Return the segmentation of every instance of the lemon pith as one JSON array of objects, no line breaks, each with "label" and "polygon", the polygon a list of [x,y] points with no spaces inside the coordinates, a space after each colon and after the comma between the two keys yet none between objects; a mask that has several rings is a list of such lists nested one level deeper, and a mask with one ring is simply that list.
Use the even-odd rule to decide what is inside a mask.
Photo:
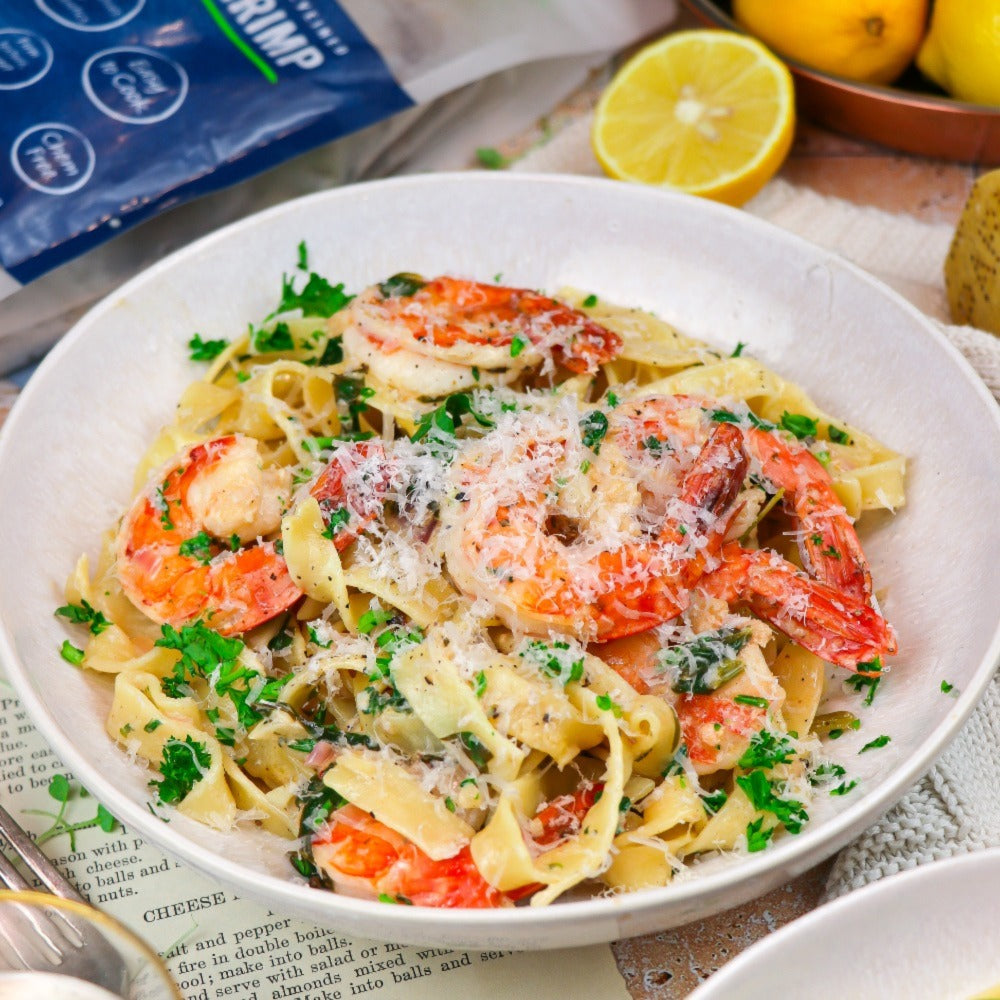
[{"label": "lemon pith", "polygon": [[775,174],[787,154],[794,134],[794,96],[791,78],[784,66],[756,41],[731,32],[695,31],[672,34],[642,51],[623,67],[603,94],[596,111],[592,138],[595,152],[605,171],[615,178],[675,188],[736,205],[748,200]]}]

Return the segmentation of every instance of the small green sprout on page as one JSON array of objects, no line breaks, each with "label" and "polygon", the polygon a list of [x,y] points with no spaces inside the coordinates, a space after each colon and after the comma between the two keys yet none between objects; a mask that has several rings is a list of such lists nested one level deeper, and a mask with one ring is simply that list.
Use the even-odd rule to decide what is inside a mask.
[{"label": "small green sprout on page", "polygon": [[117,826],[117,822],[112,814],[102,805],[98,804],[95,815],[82,820],[71,820],[67,814],[72,809],[82,800],[90,797],[86,789],[78,786],[63,774],[56,774],[49,780],[48,795],[60,805],[57,812],[38,809],[22,810],[27,814],[44,816],[52,821],[50,826],[35,837],[36,844],[40,845],[58,836],[68,835],[71,851],[76,851],[76,833],[84,829],[98,828],[107,833],[113,833]]},{"label": "small green sprout on page", "polygon": [[480,165],[488,169],[495,170],[499,170],[504,168],[508,165],[509,161],[500,151],[493,147],[480,147],[475,150],[476,158]]}]

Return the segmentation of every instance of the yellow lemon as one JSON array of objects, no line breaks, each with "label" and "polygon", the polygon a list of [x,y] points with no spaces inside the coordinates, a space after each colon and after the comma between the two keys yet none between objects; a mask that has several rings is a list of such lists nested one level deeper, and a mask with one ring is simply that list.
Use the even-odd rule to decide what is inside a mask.
[{"label": "yellow lemon", "polygon": [[890,83],[900,75],[916,53],[924,33],[928,5],[927,0],[775,0],[734,0],[733,11],[736,20],[777,52],[813,68],[851,79],[874,83]]},{"label": "yellow lemon", "polygon": [[790,147],[794,131],[794,90],[789,72],[764,46],[749,37],[730,32],[708,30],[673,33],[639,52],[617,74],[603,94],[596,109],[592,137],[594,150],[605,171],[614,178],[673,188],[738,206],[754,195],[778,171]]},{"label": "yellow lemon", "polygon": [[951,95],[962,100],[1000,106],[1000,4],[995,0],[935,0],[930,29],[917,57],[917,64],[923,73],[940,85]]}]

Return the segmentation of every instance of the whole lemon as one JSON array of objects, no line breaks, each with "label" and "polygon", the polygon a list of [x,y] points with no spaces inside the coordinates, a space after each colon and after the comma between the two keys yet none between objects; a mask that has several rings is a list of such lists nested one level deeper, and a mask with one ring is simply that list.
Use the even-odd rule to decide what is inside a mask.
[{"label": "whole lemon", "polygon": [[941,86],[951,95],[962,100],[1000,106],[1000,4],[995,0],[937,0],[933,10],[930,29],[917,57],[917,64],[923,73]]},{"label": "whole lemon", "polygon": [[[736,20],[777,52],[813,68],[851,79],[873,83],[890,83],[902,73],[917,51],[924,33],[927,15],[927,0],[808,0],[734,0],[733,8]],[[990,0],[980,0],[983,7],[990,6]],[[955,0],[956,6],[964,4],[966,0]]]}]

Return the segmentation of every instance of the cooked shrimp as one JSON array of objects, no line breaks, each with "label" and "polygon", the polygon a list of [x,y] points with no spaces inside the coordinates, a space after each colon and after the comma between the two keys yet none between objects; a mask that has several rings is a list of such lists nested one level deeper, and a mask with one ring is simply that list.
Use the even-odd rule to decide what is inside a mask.
[{"label": "cooked shrimp", "polygon": [[602,659],[641,693],[651,692],[663,696],[672,704],[677,715],[688,757],[696,773],[703,775],[734,767],[750,745],[752,736],[767,726],[769,717],[780,712],[785,699],[784,690],[768,668],[760,650],[761,641],[765,642],[770,631],[760,623],[751,623],[750,628],[754,638],[739,653],[741,669],[737,675],[709,693],[678,693],[672,689],[670,677],[661,664],[658,656],[665,647],[655,632],[651,631],[591,647],[591,651]]},{"label": "cooked shrimp", "polygon": [[451,858],[435,861],[405,837],[353,805],[345,805],[335,811],[312,839],[313,861],[332,882],[336,891],[365,896],[375,895],[424,906],[443,907],[492,908],[511,904],[505,895],[488,883],[480,873],[467,845]]},{"label": "cooked shrimp", "polygon": [[400,275],[359,294],[335,321],[342,331],[345,353],[368,369],[376,379],[422,397],[438,397],[480,384],[506,384],[528,369],[539,367],[548,356],[574,373],[595,372],[598,365],[615,357],[623,345],[619,336],[570,306],[532,291],[442,276],[425,282],[417,276]]},{"label": "cooked shrimp", "polygon": [[301,596],[273,542],[253,542],[279,529],[283,503],[289,496],[289,470],[262,468],[256,439],[230,435],[184,449],[153,477],[124,517],[117,539],[117,572],[125,595],[154,622],[181,625],[202,618],[223,635],[245,632],[282,612]]},{"label": "cooked shrimp", "polygon": [[748,450],[759,464],[763,475],[784,492],[783,504],[798,520],[798,540],[803,562],[815,578],[862,602],[868,602],[872,594],[871,574],[854,527],[834,489],[828,472],[806,447],[792,444],[772,432],[752,427],[744,430]]},{"label": "cooked shrimp", "polygon": [[894,655],[898,648],[894,632],[886,620],[867,603],[841,591],[834,586],[812,578],[771,550],[748,550],[730,542],[721,550],[722,566],[699,580],[697,587],[732,604],[745,604],[756,614],[803,647],[826,661],[859,673],[879,672],[865,667],[876,658]]},{"label": "cooked shrimp", "polygon": [[[738,430],[725,424],[716,427],[679,483],[679,491],[652,537],[643,511],[635,511],[630,532],[620,533],[608,525],[586,524],[576,538],[573,524],[565,525],[558,501],[557,463],[566,453],[568,431],[537,426],[512,443],[501,429],[464,461],[445,552],[448,569],[458,586],[468,594],[488,599],[511,628],[540,635],[558,629],[588,639],[605,640],[649,629],[677,615],[686,606],[689,591],[719,547],[735,509],[734,502],[748,467]],[[586,470],[573,474],[594,476],[588,461]],[[600,477],[593,479],[593,490],[601,489]]]},{"label": "cooked shrimp", "polygon": [[[535,883],[507,893],[500,892],[484,879],[476,866],[468,845],[450,858],[434,861],[404,836],[353,805],[345,805],[335,811],[311,840],[313,861],[332,882],[336,891],[365,896],[374,895],[431,907],[495,908],[509,905],[532,894],[543,887]],[[542,806],[529,824],[528,843],[538,849],[549,849],[578,833],[586,814],[600,796],[603,784],[586,782],[575,793],[558,797]]]},{"label": "cooked shrimp", "polygon": [[[346,443],[334,451],[329,462],[309,489],[310,495],[317,500],[327,529],[338,551],[343,551],[379,516],[388,483],[386,450],[381,440],[374,439],[365,441]],[[361,482],[354,481],[359,470]]]}]

